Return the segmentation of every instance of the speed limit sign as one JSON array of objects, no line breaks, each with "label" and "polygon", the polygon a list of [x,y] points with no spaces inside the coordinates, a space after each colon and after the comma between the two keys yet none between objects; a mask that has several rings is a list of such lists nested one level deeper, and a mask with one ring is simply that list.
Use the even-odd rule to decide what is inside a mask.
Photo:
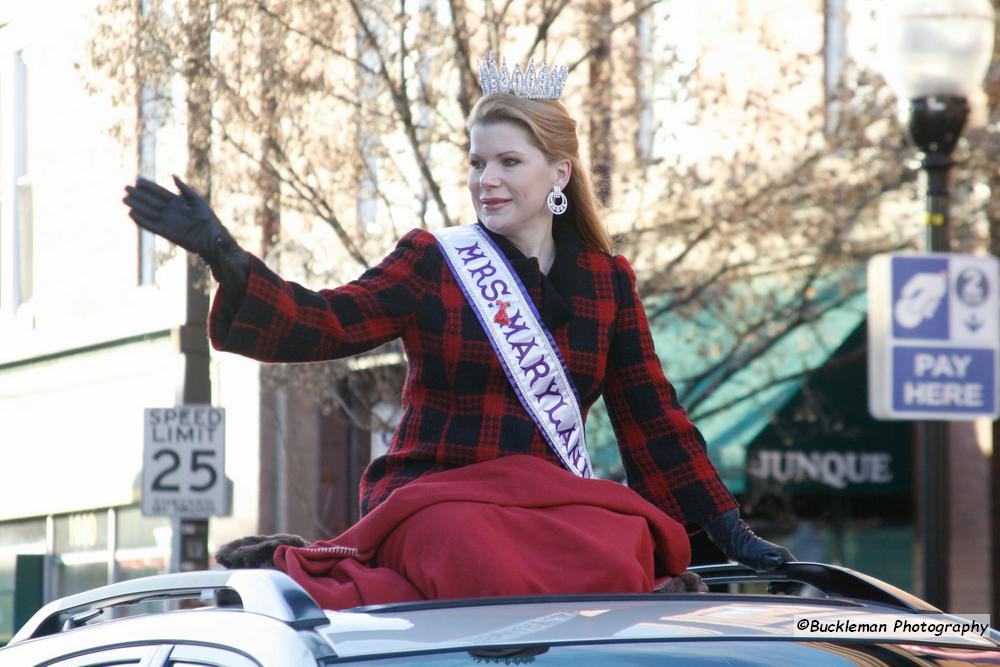
[{"label": "speed limit sign", "polygon": [[224,456],[225,434],[225,409],[204,405],[185,405],[172,408],[146,408],[144,416],[144,459],[142,473],[142,492],[141,509],[144,516],[169,516],[185,518],[204,518],[223,515],[226,509],[226,486]]}]

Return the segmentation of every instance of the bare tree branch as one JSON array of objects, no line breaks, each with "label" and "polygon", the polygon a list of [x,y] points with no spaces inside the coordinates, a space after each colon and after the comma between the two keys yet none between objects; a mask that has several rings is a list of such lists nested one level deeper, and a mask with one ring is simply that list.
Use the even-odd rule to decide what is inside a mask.
[{"label": "bare tree branch", "polygon": [[388,71],[385,57],[378,45],[378,40],[365,18],[357,0],[349,0],[353,12],[366,37],[368,45],[376,54],[379,60],[379,75],[387,88],[392,99],[404,132],[407,138],[425,185],[430,192],[438,208],[439,213],[446,226],[453,226],[455,223],[450,216],[439,186],[421,149],[411,111],[405,85],[396,84]]}]

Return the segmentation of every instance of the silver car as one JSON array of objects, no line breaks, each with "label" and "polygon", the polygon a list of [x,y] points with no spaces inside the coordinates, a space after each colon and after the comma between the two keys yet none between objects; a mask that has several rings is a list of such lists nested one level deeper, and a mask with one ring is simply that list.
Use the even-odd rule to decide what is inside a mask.
[{"label": "silver car", "polygon": [[[345,663],[382,666],[415,665],[533,664],[544,665],[1000,665],[1000,635],[989,629],[925,636],[879,632],[881,620],[896,618],[931,627],[965,622],[882,582],[844,568],[814,563],[791,563],[776,573],[759,573],[734,565],[694,568],[717,593],[546,596],[434,601],[371,606],[342,611],[322,611],[307,593],[285,574],[270,570],[210,571],[156,576],[114,584],[52,602],[36,613],[0,652],[0,666],[93,667],[111,665],[167,666],[294,667]],[[803,632],[803,619],[820,619],[819,627],[833,634]],[[758,593],[733,593],[730,588],[750,583]]]}]

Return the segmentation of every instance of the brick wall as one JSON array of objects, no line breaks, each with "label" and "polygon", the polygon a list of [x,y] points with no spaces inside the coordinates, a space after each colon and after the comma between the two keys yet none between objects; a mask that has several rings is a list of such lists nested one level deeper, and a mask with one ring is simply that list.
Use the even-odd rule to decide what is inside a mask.
[{"label": "brick wall", "polygon": [[950,425],[950,543],[949,611],[960,613],[989,613],[991,602],[990,501],[990,469],[991,435],[989,422],[957,422]]}]

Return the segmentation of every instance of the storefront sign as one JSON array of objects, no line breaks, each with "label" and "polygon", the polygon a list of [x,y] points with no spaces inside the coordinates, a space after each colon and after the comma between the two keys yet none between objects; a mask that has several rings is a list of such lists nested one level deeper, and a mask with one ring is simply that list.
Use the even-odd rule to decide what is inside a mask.
[{"label": "storefront sign", "polygon": [[888,451],[810,450],[790,448],[786,449],[762,449],[748,452],[747,469],[748,480],[751,484],[760,483],[782,486],[789,490],[820,493],[850,492],[860,494],[906,494],[910,475],[899,471],[907,463]]}]

